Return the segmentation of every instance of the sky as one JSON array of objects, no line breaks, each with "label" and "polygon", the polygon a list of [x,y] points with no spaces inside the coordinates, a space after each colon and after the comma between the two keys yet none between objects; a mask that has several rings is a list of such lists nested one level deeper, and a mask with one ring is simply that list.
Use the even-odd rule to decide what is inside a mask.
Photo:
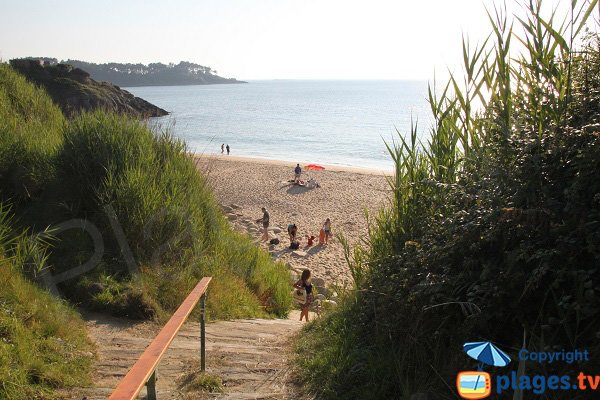
[{"label": "sky", "polygon": [[[462,59],[461,36],[468,35],[473,44],[484,39],[490,30],[485,7],[492,7],[492,0],[205,0],[107,0],[99,1],[77,0],[28,0],[24,1],[0,0],[0,60],[29,56],[44,56],[101,63],[106,62],[170,62],[189,61],[212,67],[222,76],[248,80],[255,79],[432,79],[434,72],[444,74],[448,69],[457,70]],[[569,0],[546,0],[547,5],[566,4]],[[506,0],[511,11],[519,9],[514,0]]]}]

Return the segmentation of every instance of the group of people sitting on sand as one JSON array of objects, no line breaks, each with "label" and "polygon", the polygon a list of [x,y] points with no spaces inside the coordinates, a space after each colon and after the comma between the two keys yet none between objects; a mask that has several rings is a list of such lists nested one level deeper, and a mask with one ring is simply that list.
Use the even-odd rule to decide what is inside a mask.
[{"label": "group of people sitting on sand", "polygon": [[302,173],[302,169],[298,163],[294,169],[294,178],[295,179],[288,181],[294,184],[293,185],[303,186],[308,188],[311,189],[315,188],[320,187],[320,184],[313,178],[309,178],[309,179],[305,181],[301,179]]}]

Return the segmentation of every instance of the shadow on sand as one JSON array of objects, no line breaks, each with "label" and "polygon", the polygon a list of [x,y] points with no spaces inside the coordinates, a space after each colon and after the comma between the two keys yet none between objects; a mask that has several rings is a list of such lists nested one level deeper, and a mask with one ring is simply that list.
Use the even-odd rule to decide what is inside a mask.
[{"label": "shadow on sand", "polygon": [[307,246],[304,247],[304,251],[309,255],[314,255],[320,252],[325,249],[325,246],[317,244],[309,247]]},{"label": "shadow on sand", "polygon": [[308,191],[313,190],[305,186],[295,185],[292,184],[286,191],[289,194],[295,195],[305,193]]}]

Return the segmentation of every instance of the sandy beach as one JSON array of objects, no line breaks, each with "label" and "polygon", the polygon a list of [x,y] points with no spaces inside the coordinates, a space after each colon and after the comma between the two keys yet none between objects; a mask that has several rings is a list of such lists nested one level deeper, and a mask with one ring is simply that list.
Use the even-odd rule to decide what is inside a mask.
[{"label": "sandy beach", "polygon": [[[295,163],[221,155],[214,156],[200,155],[196,157],[197,166],[207,177],[209,183],[235,229],[248,234],[258,241],[261,235],[259,225],[255,221],[262,217],[261,207],[266,207],[270,214],[271,237],[277,236],[282,243],[274,246],[261,243],[273,256],[287,265],[290,270],[299,273],[306,267],[313,272],[313,277],[323,279],[327,286],[349,284],[352,278],[344,257],[343,247],[339,239],[340,233],[353,245],[358,244],[367,235],[367,226],[364,209],[373,214],[388,202],[391,192],[383,171],[325,165],[325,171],[308,171],[303,168],[302,180],[313,178],[318,181],[320,187],[311,189],[294,185],[288,181],[293,178]],[[307,246],[307,235],[319,236],[319,232],[326,218],[331,218],[333,236],[328,245],[322,246],[317,245]],[[297,224],[300,249],[295,252],[289,249],[290,242],[287,233],[287,225],[293,223]]]}]

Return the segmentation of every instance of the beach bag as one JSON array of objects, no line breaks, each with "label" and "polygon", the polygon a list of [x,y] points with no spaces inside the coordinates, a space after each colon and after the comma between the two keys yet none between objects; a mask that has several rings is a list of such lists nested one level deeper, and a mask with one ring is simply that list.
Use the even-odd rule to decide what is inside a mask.
[{"label": "beach bag", "polygon": [[307,294],[305,289],[294,289],[292,292],[292,296],[295,302],[301,305],[305,304],[307,300]]},{"label": "beach bag", "polygon": [[272,245],[276,245],[280,243],[280,240],[278,238],[275,238],[271,239],[269,243]]},{"label": "beach bag", "polygon": [[294,250],[298,250],[300,245],[299,242],[295,241],[290,244],[290,249]]}]

